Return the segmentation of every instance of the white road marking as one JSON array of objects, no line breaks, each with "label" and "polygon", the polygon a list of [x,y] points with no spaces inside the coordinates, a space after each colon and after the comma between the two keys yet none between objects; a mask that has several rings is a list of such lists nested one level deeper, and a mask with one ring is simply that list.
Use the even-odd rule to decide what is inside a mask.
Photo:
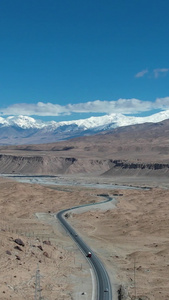
[{"label": "white road marking", "polygon": [[91,300],[95,300],[95,290],[96,292],[95,283],[95,278],[93,269],[90,268],[91,275],[92,281],[92,295]]}]

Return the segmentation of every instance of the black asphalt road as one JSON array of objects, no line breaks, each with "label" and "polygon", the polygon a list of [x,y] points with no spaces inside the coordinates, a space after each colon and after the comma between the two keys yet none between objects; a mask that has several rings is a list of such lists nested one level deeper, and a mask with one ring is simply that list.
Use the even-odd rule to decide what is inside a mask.
[{"label": "black asphalt road", "polygon": [[[74,207],[73,208],[60,211],[57,215],[57,217],[65,229],[69,234],[72,238],[78,245],[84,255],[89,262],[94,271],[96,277],[97,287],[97,293],[96,300],[112,300],[112,291],[110,279],[108,274],[103,264],[97,256],[92,250],[82,239],[67,221],[64,216],[67,213],[71,210],[76,208],[83,207],[81,206]],[[90,258],[86,256],[88,252],[92,252],[92,256]],[[104,202],[112,201],[111,200],[111,199],[108,200]]]}]

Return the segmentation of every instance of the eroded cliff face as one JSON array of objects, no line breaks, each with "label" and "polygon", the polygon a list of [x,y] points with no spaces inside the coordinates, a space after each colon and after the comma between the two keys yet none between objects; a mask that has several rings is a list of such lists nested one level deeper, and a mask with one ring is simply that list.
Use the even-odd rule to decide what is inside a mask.
[{"label": "eroded cliff face", "polygon": [[124,160],[102,159],[94,159],[83,157],[85,158],[68,157],[48,156],[45,154],[33,156],[22,156],[18,155],[0,154],[0,174],[12,174],[35,175],[47,175],[70,174],[83,174],[106,175],[113,176],[120,175],[118,176],[137,175],[160,175],[164,174],[168,176],[169,174],[169,163],[154,163],[132,162]]},{"label": "eroded cliff face", "polygon": [[159,163],[153,162],[155,163],[134,162],[130,162],[125,160],[111,160],[111,163],[112,165],[108,171],[104,173],[104,175],[115,176],[169,176],[169,164],[167,163]]},{"label": "eroded cliff face", "polygon": [[69,174],[75,174],[82,173],[80,174],[91,173],[95,173],[100,174],[109,170],[109,160],[103,160],[83,158],[65,157],[59,157],[43,155],[41,156],[22,156],[8,155],[2,154],[0,157],[0,174],[9,174],[42,175],[46,175]]},{"label": "eroded cliff face", "polygon": [[116,168],[120,168],[119,167],[123,169],[143,169],[141,170],[145,169],[156,170],[165,169],[169,169],[169,164],[163,163],[142,163],[128,162],[120,160],[114,160],[111,162],[115,165],[112,167]]}]

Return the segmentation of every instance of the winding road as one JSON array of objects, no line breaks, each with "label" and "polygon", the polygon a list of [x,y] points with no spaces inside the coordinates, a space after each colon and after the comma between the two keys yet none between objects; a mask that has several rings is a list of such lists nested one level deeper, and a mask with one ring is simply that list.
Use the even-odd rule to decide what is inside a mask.
[{"label": "winding road", "polygon": [[[91,204],[88,205],[78,206],[68,209],[63,210],[61,211],[56,215],[58,219],[61,223],[62,225],[72,238],[78,245],[84,255],[93,269],[96,277],[97,287],[96,296],[96,300],[112,300],[112,289],[110,279],[108,274],[103,264],[97,256],[92,250],[83,240],[76,232],[73,228],[67,221],[65,218],[65,214],[71,211],[71,210],[91,205]],[[108,202],[112,200],[110,197],[107,201],[101,202],[99,203],[102,204]],[[87,257],[88,252],[89,252],[93,253],[91,257]]]}]

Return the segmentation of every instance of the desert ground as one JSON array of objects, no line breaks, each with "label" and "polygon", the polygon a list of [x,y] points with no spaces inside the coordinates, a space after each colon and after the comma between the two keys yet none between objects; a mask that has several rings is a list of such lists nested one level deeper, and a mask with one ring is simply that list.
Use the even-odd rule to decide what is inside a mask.
[{"label": "desert ground", "polygon": [[[0,212],[1,216],[0,226],[1,230],[0,257],[1,268],[0,279],[0,299],[18,299],[42,299],[46,300],[79,299],[89,300],[92,296],[92,276],[90,267],[77,247],[58,222],[54,215],[60,210],[80,204],[100,202],[104,200],[103,194],[107,194],[116,200],[111,203],[96,205],[87,209],[74,210],[70,213],[69,221],[83,238],[97,254],[106,266],[110,275],[114,294],[113,300],[118,299],[118,290],[121,286],[123,299],[154,300],[169,300],[169,285],[168,281],[169,273],[169,207],[168,203],[169,199],[168,180],[151,179],[137,178],[100,178],[100,183],[112,182],[116,183],[143,187],[143,189],[122,189],[117,184],[115,188],[92,188],[78,185],[42,186],[38,184],[20,183],[8,178],[0,178]],[[90,181],[99,184],[99,178],[94,179],[87,176],[86,182]],[[81,179],[77,178],[77,183]]]}]

